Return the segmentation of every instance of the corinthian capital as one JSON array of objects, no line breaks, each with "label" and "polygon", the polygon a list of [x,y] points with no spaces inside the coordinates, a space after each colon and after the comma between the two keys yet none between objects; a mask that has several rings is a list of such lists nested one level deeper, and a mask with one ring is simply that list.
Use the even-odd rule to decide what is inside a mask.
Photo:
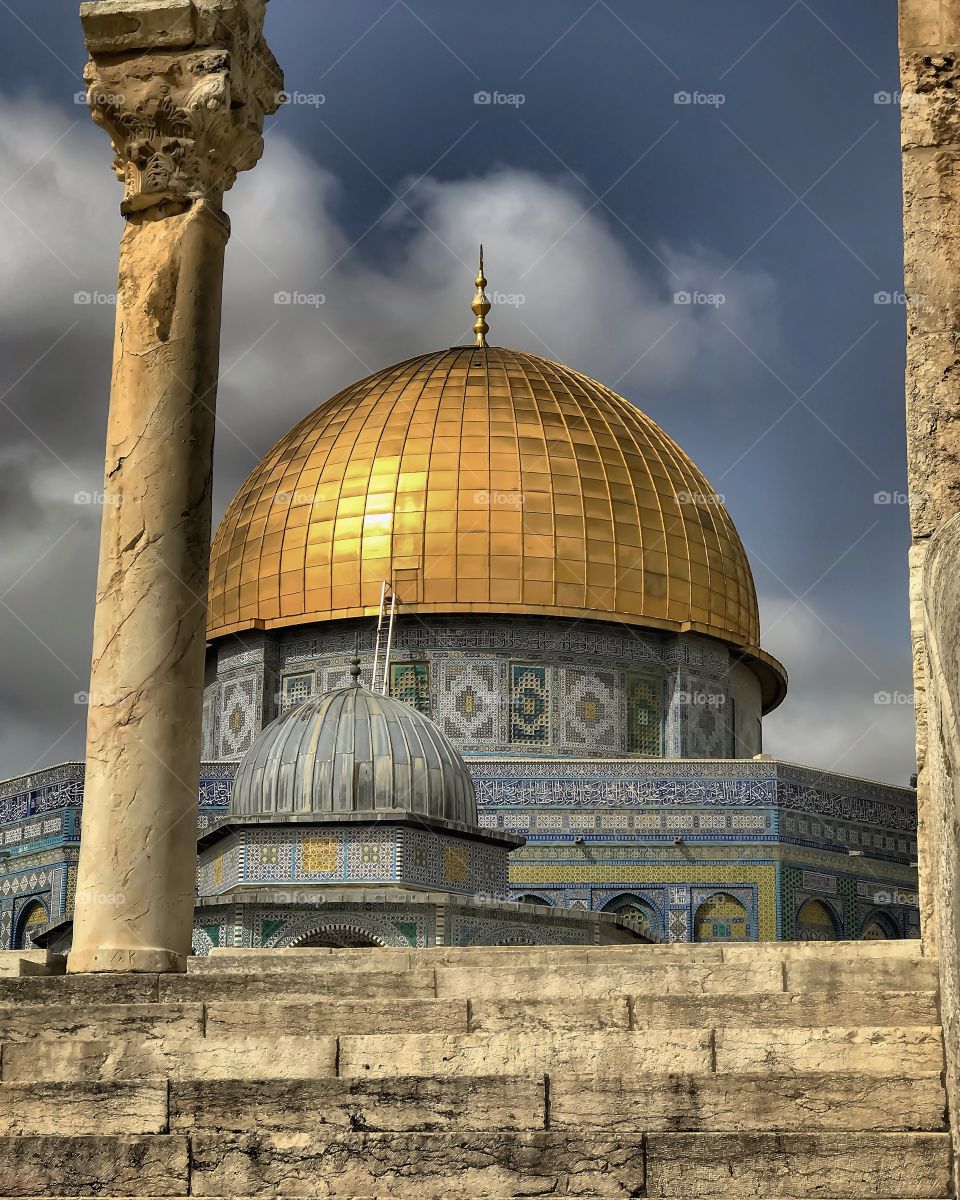
[{"label": "corinthian capital", "polygon": [[94,120],[109,133],[115,150],[114,169],[125,186],[121,210],[130,214],[161,204],[205,200],[218,205],[240,171],[253,167],[261,155],[263,119],[279,107],[283,82],[281,70],[261,35],[266,0],[100,0],[81,4],[81,18],[90,58],[86,66],[87,98]]}]

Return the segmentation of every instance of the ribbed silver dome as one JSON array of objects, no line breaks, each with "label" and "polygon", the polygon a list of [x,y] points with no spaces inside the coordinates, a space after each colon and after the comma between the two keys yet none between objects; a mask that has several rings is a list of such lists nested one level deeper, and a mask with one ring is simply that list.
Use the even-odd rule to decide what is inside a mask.
[{"label": "ribbed silver dome", "polygon": [[436,724],[407,704],[356,685],[313,697],[278,718],[260,732],[239,764],[232,792],[231,812],[234,817],[252,817],[317,814],[327,818],[341,814],[394,811],[418,814],[478,826],[475,790],[464,760]]}]

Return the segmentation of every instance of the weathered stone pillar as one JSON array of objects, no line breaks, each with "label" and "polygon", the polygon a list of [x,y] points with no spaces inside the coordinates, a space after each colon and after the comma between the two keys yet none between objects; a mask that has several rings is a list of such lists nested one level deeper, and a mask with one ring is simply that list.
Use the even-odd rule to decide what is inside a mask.
[{"label": "weathered stone pillar", "polygon": [[960,841],[960,755],[958,641],[960,634],[960,179],[960,0],[900,0],[901,106],[903,150],[905,264],[908,328],[907,369],[907,427],[912,538],[910,561],[911,613],[917,710],[918,790],[922,931],[925,952],[939,956],[948,1089],[955,1147],[960,1152]]},{"label": "weathered stone pillar", "polygon": [[85,69],[94,119],[110,133],[124,190],[114,358],[108,423],[103,512],[88,720],[86,783],[70,971],[182,971],[190,946],[194,891],[213,443],[224,250],[230,229],[220,201],[240,170],[254,166],[262,151],[262,118],[277,107],[283,79],[261,35],[265,0],[100,0],[80,7],[90,61]]}]

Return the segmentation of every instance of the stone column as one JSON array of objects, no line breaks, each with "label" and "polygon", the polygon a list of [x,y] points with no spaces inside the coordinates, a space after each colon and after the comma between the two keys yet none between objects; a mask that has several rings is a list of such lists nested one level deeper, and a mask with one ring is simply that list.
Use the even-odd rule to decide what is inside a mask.
[{"label": "stone column", "polygon": [[905,273],[908,332],[906,381],[908,460],[912,545],[910,555],[911,611],[917,725],[919,849],[924,947],[934,954],[939,942],[933,892],[935,885],[933,816],[924,766],[927,752],[927,656],[924,626],[924,563],[932,538],[960,508],[960,101],[960,0],[900,0],[901,84],[901,114],[903,158]]},{"label": "stone column", "polygon": [[960,681],[957,638],[960,633],[960,0],[900,0],[901,106],[903,158],[905,268],[908,332],[906,381],[908,462],[912,540],[910,559],[911,614],[917,711],[919,855],[924,953],[939,956],[946,1064],[956,1161],[960,1161],[960,907],[960,726]]},{"label": "stone column", "polygon": [[124,186],[114,357],[108,423],[102,524],[88,721],[86,780],[70,972],[183,970],[190,946],[194,895],[212,464],[223,264],[229,225],[220,202],[239,171],[254,166],[262,151],[262,118],[278,107],[282,76],[261,35],[265,0],[99,0],[80,7],[90,60],[85,73],[92,116],[112,137],[115,169]]}]

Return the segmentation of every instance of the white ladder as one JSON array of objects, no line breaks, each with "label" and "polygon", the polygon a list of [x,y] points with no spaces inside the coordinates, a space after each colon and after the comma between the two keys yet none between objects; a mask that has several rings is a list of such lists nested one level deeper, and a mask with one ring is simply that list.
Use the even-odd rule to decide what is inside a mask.
[{"label": "white ladder", "polygon": [[389,684],[389,665],[396,608],[400,600],[388,581],[382,582],[378,621],[376,631],[374,659],[370,691],[384,695],[388,694]]}]

